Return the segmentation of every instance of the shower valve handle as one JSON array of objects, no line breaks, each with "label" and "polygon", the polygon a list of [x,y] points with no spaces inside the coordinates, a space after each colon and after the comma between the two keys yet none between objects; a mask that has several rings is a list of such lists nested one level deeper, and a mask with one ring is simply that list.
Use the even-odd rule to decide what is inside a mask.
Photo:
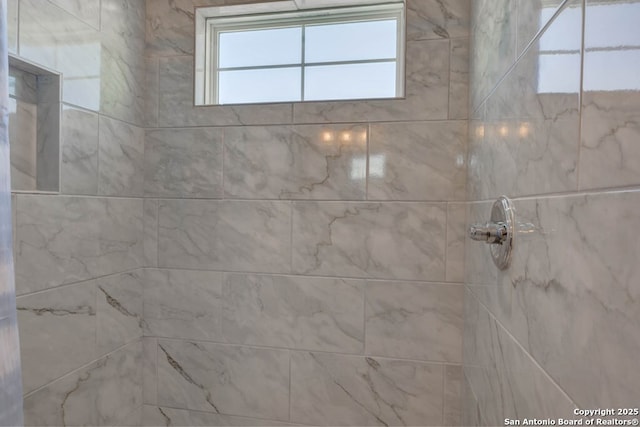
[{"label": "shower valve handle", "polygon": [[474,224],[470,226],[469,231],[470,238],[477,241],[482,241],[491,244],[502,244],[502,242],[506,240],[508,233],[507,225],[502,222],[490,222],[483,224]]}]

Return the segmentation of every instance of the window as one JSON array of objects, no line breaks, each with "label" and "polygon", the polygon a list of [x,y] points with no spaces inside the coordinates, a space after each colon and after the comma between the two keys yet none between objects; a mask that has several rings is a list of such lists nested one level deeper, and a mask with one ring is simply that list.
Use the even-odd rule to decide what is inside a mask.
[{"label": "window", "polygon": [[324,9],[298,9],[297,1],[261,3],[263,9],[269,5],[289,5],[297,10],[270,13],[206,16],[206,9],[220,10],[224,8],[207,8],[198,11],[201,16],[196,45],[196,104],[234,104],[331,100],[392,98],[403,96],[404,74],[404,12],[404,3],[394,3]]}]

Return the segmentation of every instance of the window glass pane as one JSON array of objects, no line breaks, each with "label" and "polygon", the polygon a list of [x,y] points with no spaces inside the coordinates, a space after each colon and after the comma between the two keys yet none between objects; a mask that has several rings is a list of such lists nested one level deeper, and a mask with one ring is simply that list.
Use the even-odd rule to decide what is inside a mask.
[{"label": "window glass pane", "polygon": [[311,66],[305,68],[305,100],[325,100],[348,99],[379,98],[396,97],[396,62],[390,62],[379,63],[356,64],[325,66]]},{"label": "window glass pane", "polygon": [[223,32],[219,34],[219,68],[268,65],[297,64],[301,63],[301,27],[243,31],[237,32]]},{"label": "window glass pane", "polygon": [[305,62],[322,62],[375,59],[396,58],[397,42],[397,20],[389,20],[340,24],[320,25],[307,26],[305,30]]},{"label": "window glass pane", "polygon": [[254,70],[219,71],[219,104],[264,102],[301,101],[301,71],[299,66],[291,68],[263,69]]}]

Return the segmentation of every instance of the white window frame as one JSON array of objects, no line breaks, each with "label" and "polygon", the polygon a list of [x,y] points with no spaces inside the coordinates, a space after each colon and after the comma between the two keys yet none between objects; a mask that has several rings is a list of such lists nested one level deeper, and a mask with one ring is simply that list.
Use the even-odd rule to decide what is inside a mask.
[{"label": "white window frame", "polygon": [[[197,10],[196,40],[195,101],[196,105],[220,105],[218,97],[218,77],[220,71],[272,69],[294,67],[301,67],[301,101],[281,101],[269,103],[285,102],[342,101],[364,100],[368,98],[312,100],[308,101],[304,100],[305,68],[317,66],[380,63],[396,63],[396,96],[381,99],[403,98],[405,77],[404,69],[405,37],[405,9],[403,0],[374,4],[288,11],[276,10],[288,7],[284,4],[289,2],[258,3],[237,9],[246,13],[229,16],[207,16],[206,10],[211,8],[202,8]],[[310,63],[305,61],[305,28],[310,25],[340,23],[368,22],[393,19],[397,20],[396,49],[396,58],[360,60],[352,60]],[[218,68],[219,59],[218,42],[220,33],[234,31],[248,31],[269,28],[286,28],[289,27],[302,27],[302,50],[300,63],[257,66]],[[251,6],[259,6],[257,11],[262,13],[248,13]],[[242,104],[261,104],[266,102],[256,101]],[[227,13],[233,13],[232,7],[227,7]]]}]

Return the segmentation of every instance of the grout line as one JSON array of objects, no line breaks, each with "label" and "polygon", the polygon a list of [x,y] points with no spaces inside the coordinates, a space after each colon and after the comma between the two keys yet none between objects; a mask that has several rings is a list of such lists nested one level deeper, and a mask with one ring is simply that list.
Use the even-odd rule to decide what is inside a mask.
[{"label": "grout line", "polygon": [[449,236],[449,232],[448,228],[449,228],[450,205],[448,201],[445,206],[445,211],[444,232],[445,236],[444,237],[444,271],[445,281],[449,280],[448,279],[447,274],[447,267],[449,263],[448,260]]}]

